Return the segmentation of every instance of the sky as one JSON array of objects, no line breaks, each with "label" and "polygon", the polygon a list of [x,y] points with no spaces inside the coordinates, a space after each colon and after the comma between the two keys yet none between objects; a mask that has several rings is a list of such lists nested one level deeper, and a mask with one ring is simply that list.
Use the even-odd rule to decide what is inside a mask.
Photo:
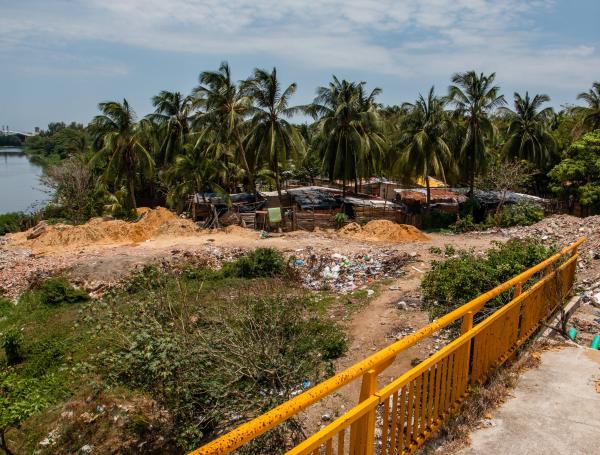
[{"label": "sky", "polygon": [[411,101],[434,85],[438,94],[446,94],[452,73],[473,70],[487,73],[496,72],[496,81],[510,102],[514,91],[549,94],[553,107],[576,103],[576,94],[589,89],[595,80],[600,80],[600,0],[176,0],[0,0],[0,124],[24,132],[57,121],[88,123],[96,113],[99,101],[127,99],[140,117],[152,111],[151,97],[162,90],[188,92],[197,84],[200,71],[216,70],[223,59],[229,62],[236,79],[246,79],[255,67],[271,69],[275,65],[283,84],[298,83],[294,104],[310,103],[318,86],[327,85],[333,75],[384,89],[379,101],[387,105]]}]

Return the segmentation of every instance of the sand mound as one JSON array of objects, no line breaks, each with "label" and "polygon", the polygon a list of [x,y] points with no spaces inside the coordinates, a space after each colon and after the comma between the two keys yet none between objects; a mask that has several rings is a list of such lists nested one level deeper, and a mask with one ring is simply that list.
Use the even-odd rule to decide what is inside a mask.
[{"label": "sand mound", "polygon": [[364,240],[392,242],[421,241],[428,240],[430,238],[417,228],[411,225],[398,224],[387,220],[374,220],[362,227],[356,223],[351,223],[340,229],[339,233],[344,236]]},{"label": "sand mound", "polygon": [[84,247],[92,244],[111,243],[138,243],[154,238],[169,236],[183,236],[192,235],[200,231],[192,221],[180,218],[168,210],[160,207],[155,209],[142,208],[138,210],[141,218],[132,223],[119,220],[108,220],[101,218],[93,218],[86,224],[75,226],[60,224],[46,227],[41,235],[29,240],[22,240],[22,237],[14,239],[24,245],[38,251],[57,251],[66,247]]},{"label": "sand mound", "polygon": [[231,225],[224,228],[222,231],[229,235],[234,235],[246,238],[257,239],[259,235],[259,232],[254,230],[242,227],[238,225]]}]

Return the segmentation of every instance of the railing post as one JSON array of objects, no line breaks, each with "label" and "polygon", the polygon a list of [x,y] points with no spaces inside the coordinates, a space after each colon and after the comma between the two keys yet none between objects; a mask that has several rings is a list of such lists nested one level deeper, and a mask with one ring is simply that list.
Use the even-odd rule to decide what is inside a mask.
[{"label": "railing post", "polygon": [[514,294],[513,298],[518,297],[522,292],[523,283],[519,281],[515,286],[514,289]]},{"label": "railing post", "polygon": [[[376,416],[376,409],[374,409],[354,423],[351,427],[349,455],[372,455],[373,451]],[[377,379],[378,375],[378,371],[374,369],[369,369],[363,376],[359,399],[359,403],[367,399],[376,393],[378,383]]]},{"label": "railing post", "polygon": [[473,312],[470,311],[464,314],[461,325],[461,335],[465,333],[470,330],[473,326]]}]

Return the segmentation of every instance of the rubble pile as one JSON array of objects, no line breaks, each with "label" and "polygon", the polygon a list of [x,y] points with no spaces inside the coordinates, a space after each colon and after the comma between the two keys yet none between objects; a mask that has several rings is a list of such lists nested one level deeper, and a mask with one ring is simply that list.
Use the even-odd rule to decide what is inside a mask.
[{"label": "rubble pile", "polygon": [[368,284],[377,279],[384,278],[396,278],[402,275],[404,266],[416,260],[417,254],[400,253],[390,249],[384,249],[354,254],[349,257],[335,252],[329,252],[317,251],[310,247],[296,250],[290,261],[291,265],[296,269],[304,286],[310,289],[320,290],[329,289],[342,294],[349,293]]},{"label": "rubble pile", "polygon": [[586,236],[588,239],[580,250],[590,259],[600,259],[600,216],[593,216],[585,218],[580,218],[568,215],[554,215],[544,219],[541,221],[530,226],[520,226],[502,229],[498,232],[510,238],[522,238],[531,237],[540,239],[549,244],[553,243],[559,246],[566,246],[580,238]]}]

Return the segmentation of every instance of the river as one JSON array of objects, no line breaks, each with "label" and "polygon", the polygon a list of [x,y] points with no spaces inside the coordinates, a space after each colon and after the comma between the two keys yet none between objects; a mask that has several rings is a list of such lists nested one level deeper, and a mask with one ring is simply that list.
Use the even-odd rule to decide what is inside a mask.
[{"label": "river", "polygon": [[45,201],[49,200],[49,195],[45,192],[39,178],[42,174],[42,170],[41,166],[32,163],[23,152],[21,148],[15,147],[0,147],[0,213],[13,212],[19,211],[28,212],[41,207]]}]

